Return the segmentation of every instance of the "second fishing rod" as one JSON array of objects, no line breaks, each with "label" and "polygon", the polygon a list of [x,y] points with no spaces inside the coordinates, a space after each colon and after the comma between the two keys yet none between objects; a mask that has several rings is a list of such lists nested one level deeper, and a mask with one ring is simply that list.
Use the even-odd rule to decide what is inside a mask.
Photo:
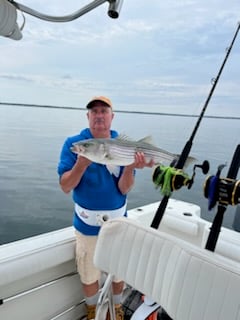
[{"label": "second fishing rod", "polygon": [[[225,57],[217,75],[217,77],[213,80],[213,84],[202,109],[195,126],[189,139],[186,143],[179,157],[177,163],[172,165],[177,169],[181,169],[183,168],[190,153],[193,143],[194,138],[200,125],[203,118],[206,110],[211,99],[217,84],[219,80],[225,65],[228,59],[235,41],[237,37],[240,27],[240,23],[238,23],[238,26],[234,35],[231,43],[229,47],[227,48]],[[153,219],[151,226],[153,228],[158,229],[159,226],[167,206],[170,195],[165,195],[162,199]]]}]

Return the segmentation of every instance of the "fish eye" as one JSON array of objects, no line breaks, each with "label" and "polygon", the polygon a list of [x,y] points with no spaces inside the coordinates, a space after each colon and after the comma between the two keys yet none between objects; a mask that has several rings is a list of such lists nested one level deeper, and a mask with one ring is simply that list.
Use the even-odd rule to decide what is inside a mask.
[{"label": "fish eye", "polygon": [[89,142],[87,142],[82,145],[87,148],[88,147],[91,145]]}]

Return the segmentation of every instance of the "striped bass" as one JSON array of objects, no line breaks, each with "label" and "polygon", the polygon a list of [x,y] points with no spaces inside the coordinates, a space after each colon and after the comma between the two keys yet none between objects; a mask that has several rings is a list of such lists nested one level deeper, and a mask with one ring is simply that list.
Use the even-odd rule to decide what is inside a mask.
[{"label": "striped bass", "polygon": [[[143,152],[145,156],[146,162],[152,160],[157,164],[167,164],[169,165],[172,161],[177,159],[178,155],[169,152],[158,147],[153,144],[151,136],[146,137],[137,141],[132,140],[124,136],[120,136],[116,138],[104,139],[98,138],[82,140],[73,144],[71,151],[77,154],[85,157],[94,162],[106,165],[125,166],[132,164],[135,160],[135,152]],[[189,157],[192,161],[194,158]]]}]

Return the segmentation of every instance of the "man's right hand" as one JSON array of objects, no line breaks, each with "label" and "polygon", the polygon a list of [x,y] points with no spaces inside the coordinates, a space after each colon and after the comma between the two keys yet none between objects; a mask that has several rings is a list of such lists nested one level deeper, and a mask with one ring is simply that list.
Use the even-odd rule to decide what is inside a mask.
[{"label": "man's right hand", "polygon": [[92,162],[92,161],[85,157],[80,155],[79,156],[78,154],[76,163],[78,166],[78,164],[82,166],[87,168]]}]

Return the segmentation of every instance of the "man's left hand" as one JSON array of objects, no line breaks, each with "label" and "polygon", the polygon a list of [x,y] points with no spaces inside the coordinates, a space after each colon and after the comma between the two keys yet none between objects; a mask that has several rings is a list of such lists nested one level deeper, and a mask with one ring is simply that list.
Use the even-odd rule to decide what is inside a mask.
[{"label": "man's left hand", "polygon": [[136,152],[135,156],[134,167],[140,169],[146,167],[150,167],[150,168],[154,166],[155,164],[154,160],[152,158],[151,160],[147,162],[145,158],[145,156],[143,152]]}]

